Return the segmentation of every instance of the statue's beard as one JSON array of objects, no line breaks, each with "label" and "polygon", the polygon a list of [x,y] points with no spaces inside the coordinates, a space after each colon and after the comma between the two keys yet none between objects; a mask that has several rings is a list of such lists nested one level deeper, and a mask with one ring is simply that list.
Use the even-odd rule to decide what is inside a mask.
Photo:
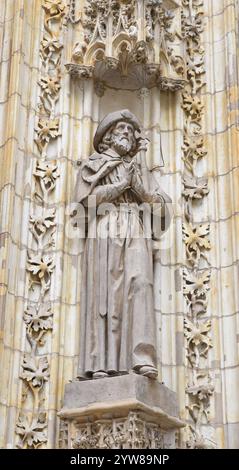
[{"label": "statue's beard", "polygon": [[132,149],[133,144],[132,137],[128,138],[124,136],[120,135],[113,135],[112,138],[112,145],[114,149],[120,156],[124,156],[127,154],[129,154]]}]

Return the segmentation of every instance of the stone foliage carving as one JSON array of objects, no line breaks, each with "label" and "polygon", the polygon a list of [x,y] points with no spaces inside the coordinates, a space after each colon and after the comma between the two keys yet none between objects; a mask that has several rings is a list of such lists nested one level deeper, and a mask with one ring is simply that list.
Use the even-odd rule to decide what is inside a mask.
[{"label": "stone foliage carving", "polygon": [[47,249],[54,245],[54,235],[56,226],[55,219],[55,209],[46,209],[39,215],[34,214],[30,216],[30,229],[37,243],[38,243],[39,249]]},{"label": "stone foliage carving", "polygon": [[214,392],[214,387],[211,376],[206,373],[199,373],[195,372],[194,379],[194,383],[191,385],[189,385],[186,391],[190,398],[190,404],[188,408],[191,419],[193,420],[194,426],[190,426],[191,435],[187,443],[187,448],[204,449],[216,448],[215,442],[205,436],[200,432],[200,428],[201,424],[210,424],[210,399]]},{"label": "stone foliage carving", "polygon": [[73,449],[162,449],[164,446],[164,434],[157,424],[146,421],[138,412],[130,412],[128,416],[124,418],[99,420],[92,423],[75,423],[76,432],[76,436],[72,441],[71,445]]},{"label": "stone foliage carving", "polygon": [[54,192],[59,172],[57,161],[48,158],[48,147],[60,136],[57,105],[60,89],[60,66],[62,45],[60,41],[60,34],[66,9],[64,1],[60,0],[42,0],[42,6],[44,13],[44,27],[40,50],[41,66],[41,73],[39,81],[40,92],[38,116],[35,132],[37,136],[35,140],[39,154],[33,174],[35,179],[34,200],[29,221],[29,228],[32,234],[32,244],[28,252],[27,269],[29,278],[28,302],[25,309],[24,316],[28,346],[22,362],[22,370],[20,376],[23,382],[23,391],[22,396],[23,410],[19,415],[16,427],[16,433],[21,437],[17,447],[24,448],[38,448],[47,442],[47,416],[44,410],[44,385],[49,379],[50,374],[48,356],[39,355],[40,349],[46,342],[48,333],[52,330],[53,324],[52,318],[53,314],[50,302],[47,297],[51,284],[51,277],[55,268],[54,256],[47,251],[55,246],[54,236],[56,228],[56,210],[48,205],[53,202],[52,196]]},{"label": "stone foliage carving", "polygon": [[206,313],[208,304],[207,299],[207,294],[210,289],[210,279],[211,273],[209,270],[203,271],[195,271],[184,269],[183,272],[183,277],[184,281],[183,292],[186,299],[187,304],[188,308],[188,314],[191,318],[196,319],[198,315]]},{"label": "stone foliage carving", "polygon": [[[197,201],[202,199],[209,194],[208,179],[203,177],[199,178],[195,176],[195,172],[191,166],[192,174],[184,173],[183,178],[183,182],[184,190],[182,194],[185,200],[185,218],[188,223],[193,220],[193,213],[192,209],[193,207],[193,203],[197,202]],[[185,158],[184,159],[185,162]]]},{"label": "stone foliage carving", "polygon": [[210,269],[205,269],[210,265],[206,254],[211,248],[209,237],[210,231],[210,224],[194,224],[194,206],[202,201],[209,194],[208,181],[205,177],[198,177],[197,172],[198,161],[207,156],[202,130],[202,120],[204,109],[201,94],[201,90],[205,83],[204,52],[201,42],[201,35],[203,31],[203,0],[182,0],[183,7],[182,18],[182,29],[185,40],[187,56],[186,60],[187,68],[186,72],[188,83],[182,96],[182,106],[185,116],[183,151],[183,160],[185,165],[183,179],[183,195],[185,203],[185,221],[183,225],[183,238],[186,250],[186,267],[183,271],[184,286],[183,290],[187,306],[187,315],[184,320],[188,368],[189,385],[186,390],[188,398],[188,412],[193,424],[188,427],[188,436],[186,440],[186,446],[190,448],[210,448],[216,445],[203,434],[202,425],[210,423],[209,409],[210,405],[210,399],[214,391],[212,379],[207,371],[209,350],[213,347],[211,336],[211,321],[204,318],[208,305],[207,296],[210,289],[210,280],[211,274]]},{"label": "stone foliage carving", "polygon": [[208,180],[205,178],[196,178],[189,175],[184,174],[183,182],[184,188],[183,195],[187,202],[190,200],[190,206],[192,206],[193,199],[194,200],[202,199],[205,198],[203,197],[208,195],[209,191],[208,186]]},{"label": "stone foliage carving", "polygon": [[68,12],[66,15],[65,19],[66,23],[68,21],[73,24],[74,24],[78,23],[81,19],[81,13],[77,14],[76,7],[76,1],[78,0],[69,0],[68,3]]},{"label": "stone foliage carving", "polygon": [[36,127],[37,137],[36,142],[38,146],[40,153],[46,155],[47,147],[50,142],[54,139],[58,137],[59,133],[59,120],[57,119],[48,119],[50,120],[44,119],[39,119],[37,129]]},{"label": "stone foliage carving", "polygon": [[52,329],[53,324],[52,320],[53,314],[51,311],[51,306],[49,305],[47,306],[42,304],[40,305],[28,305],[24,313],[24,320],[27,326],[27,333],[32,340],[37,341],[35,342],[43,346],[44,342],[44,337],[46,332]]},{"label": "stone foliage carving", "polygon": [[26,415],[19,415],[18,424],[17,422],[16,432],[20,437],[19,448],[33,448],[35,449],[40,447],[43,443],[47,442],[46,428],[47,426],[46,417],[46,413],[38,413],[36,416],[29,420]]},{"label": "stone foliage carving", "polygon": [[200,262],[201,258],[207,259],[205,254],[205,250],[210,250],[211,247],[210,242],[208,239],[208,236],[210,232],[210,224],[201,224],[197,226],[194,226],[190,223],[184,223],[183,226],[183,239],[186,246],[186,250],[187,260],[189,264],[196,268],[198,267]]},{"label": "stone foliage carving", "polygon": [[29,356],[24,356],[22,367],[23,371],[20,377],[28,383],[30,388],[35,392],[37,390],[43,388],[44,382],[48,380],[49,376],[48,361],[47,357],[41,357],[38,359],[35,357]]},{"label": "stone foliage carving", "polygon": [[30,285],[30,289],[33,289],[34,284],[39,284],[41,288],[40,292],[42,297],[44,297],[45,293],[49,290],[50,286],[51,279],[51,275],[54,269],[55,265],[53,260],[51,256],[38,254],[28,258],[28,265],[27,270],[31,273],[29,285]]},{"label": "stone foliage carving", "polygon": [[185,335],[187,339],[188,357],[191,364],[197,368],[199,368],[200,364],[200,357],[207,357],[208,353],[210,347],[212,347],[212,343],[211,339],[208,335],[211,329],[211,321],[203,322],[201,321],[193,322],[186,318],[184,321],[185,329]]},{"label": "stone foliage carving", "polygon": [[60,176],[57,163],[56,161],[44,161],[40,160],[36,162],[36,167],[34,172],[37,182],[35,193],[35,197],[42,202],[46,200],[51,192],[55,189],[56,183],[56,179]]},{"label": "stone foliage carving", "polygon": [[[66,68],[71,75],[83,79],[93,78],[97,81],[103,82],[105,86],[113,86],[117,88],[130,88],[134,89],[149,88],[156,86],[165,90],[173,90],[182,89],[186,83],[185,76],[186,69],[182,45],[178,48],[178,40],[182,39],[179,31],[181,27],[178,3],[171,1],[170,6],[166,0],[140,2],[129,0],[87,0],[85,8],[81,15],[82,33],[84,38],[75,44],[72,54],[72,63],[66,64]],[[71,1],[69,19],[74,25],[75,1]],[[102,87],[100,93],[104,93]]]}]

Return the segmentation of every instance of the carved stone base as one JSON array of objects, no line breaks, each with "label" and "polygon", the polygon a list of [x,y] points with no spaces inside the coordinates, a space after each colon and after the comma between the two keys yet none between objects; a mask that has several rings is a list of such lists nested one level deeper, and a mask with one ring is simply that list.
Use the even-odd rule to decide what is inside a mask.
[{"label": "carved stone base", "polygon": [[178,413],[176,399],[176,394],[160,383],[132,373],[133,374],[95,380],[81,381],[75,381],[66,385],[64,402],[64,406],[59,415],[68,428],[68,448],[83,449],[149,449],[175,448],[175,435],[177,430],[184,427],[184,423],[177,418]]}]

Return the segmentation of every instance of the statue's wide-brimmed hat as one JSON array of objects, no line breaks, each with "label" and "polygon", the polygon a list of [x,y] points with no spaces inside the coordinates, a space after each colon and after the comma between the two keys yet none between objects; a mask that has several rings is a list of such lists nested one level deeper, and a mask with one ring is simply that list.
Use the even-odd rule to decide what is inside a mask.
[{"label": "statue's wide-brimmed hat", "polygon": [[135,115],[128,110],[129,109],[126,109],[114,112],[113,112],[106,115],[100,123],[96,131],[93,144],[96,151],[99,151],[99,145],[101,142],[103,137],[108,130],[115,124],[116,124],[121,121],[125,121],[133,125],[135,129],[139,132],[141,131],[141,126]]}]

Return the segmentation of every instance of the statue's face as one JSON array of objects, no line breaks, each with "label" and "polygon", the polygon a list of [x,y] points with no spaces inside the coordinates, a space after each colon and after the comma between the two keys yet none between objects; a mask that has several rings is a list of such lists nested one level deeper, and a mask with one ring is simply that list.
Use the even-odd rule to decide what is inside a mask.
[{"label": "statue's face", "polygon": [[111,141],[112,142],[111,146],[119,155],[123,156],[129,153],[136,142],[135,140],[134,129],[133,125],[124,121],[119,121],[116,125],[112,132]]}]

